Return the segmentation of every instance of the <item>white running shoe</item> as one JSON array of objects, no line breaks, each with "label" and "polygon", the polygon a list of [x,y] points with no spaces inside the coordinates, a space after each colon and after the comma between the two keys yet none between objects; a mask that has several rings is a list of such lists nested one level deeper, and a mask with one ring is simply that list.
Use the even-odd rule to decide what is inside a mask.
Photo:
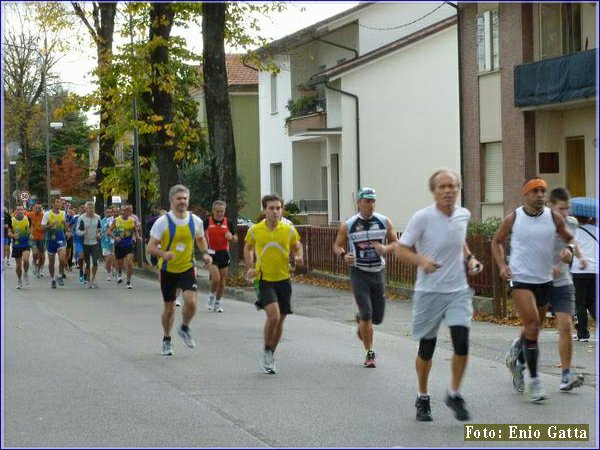
[{"label": "white running shoe", "polygon": [[537,378],[532,378],[528,385],[529,398],[531,402],[539,402],[543,400],[547,399],[547,394],[542,384],[541,379]]},{"label": "white running shoe", "polygon": [[18,279],[16,289],[22,289],[22,282],[23,281],[19,280]]},{"label": "white running shoe", "polygon": [[223,313],[223,309],[222,304],[220,300],[216,300],[215,303],[214,307],[214,311],[218,313]]},{"label": "white running shoe", "polygon": [[213,311],[216,297],[215,298],[214,294],[210,293],[206,298],[205,303],[206,309],[209,311]]},{"label": "white running shoe", "polygon": [[175,301],[176,308],[177,307],[181,307],[183,299],[181,295],[178,295]]}]

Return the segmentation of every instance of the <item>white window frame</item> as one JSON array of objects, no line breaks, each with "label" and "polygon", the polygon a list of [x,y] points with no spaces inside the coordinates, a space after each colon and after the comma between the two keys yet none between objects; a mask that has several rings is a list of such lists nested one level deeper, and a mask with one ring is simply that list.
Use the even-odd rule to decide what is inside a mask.
[{"label": "white window frame", "polygon": [[483,144],[485,177],[484,188],[484,203],[503,203],[503,161],[502,142],[493,142],[489,143]]},{"label": "white window frame", "polygon": [[281,192],[283,188],[282,181],[282,163],[280,162],[278,163],[270,163],[270,183],[271,193],[274,193],[280,196],[284,193]]},{"label": "white window frame", "polygon": [[485,11],[477,16],[477,63],[479,72],[488,72],[500,69],[499,60],[499,24],[498,9]]},{"label": "white window frame", "polygon": [[278,102],[277,89],[278,85],[277,80],[277,74],[273,73],[271,73],[270,80],[270,90],[271,110],[271,114],[277,114],[278,112]]}]

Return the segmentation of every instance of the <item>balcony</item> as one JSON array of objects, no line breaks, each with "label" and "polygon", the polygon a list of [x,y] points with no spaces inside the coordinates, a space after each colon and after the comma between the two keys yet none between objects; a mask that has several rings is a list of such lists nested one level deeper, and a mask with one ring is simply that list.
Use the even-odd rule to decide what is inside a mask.
[{"label": "balcony", "polygon": [[326,128],[326,112],[312,112],[305,115],[297,117],[290,117],[287,121],[288,134],[290,137],[312,131],[321,130]]},{"label": "balcony", "polygon": [[516,66],[514,70],[514,88],[515,106],[523,108],[532,107],[583,100],[596,96],[596,49],[593,49],[564,56]]}]

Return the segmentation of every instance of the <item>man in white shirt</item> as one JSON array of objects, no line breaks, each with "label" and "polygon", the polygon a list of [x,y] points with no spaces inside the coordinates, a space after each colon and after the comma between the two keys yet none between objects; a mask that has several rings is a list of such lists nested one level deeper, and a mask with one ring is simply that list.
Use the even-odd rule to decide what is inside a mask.
[{"label": "man in white shirt", "polygon": [[466,243],[466,233],[470,215],[468,210],[456,205],[461,183],[459,175],[452,170],[440,169],[433,173],[429,180],[429,188],[433,195],[435,204],[416,212],[401,235],[396,251],[397,257],[404,262],[417,266],[417,279],[413,300],[413,339],[418,340],[419,344],[416,366],[418,381],[417,409],[416,420],[421,421],[432,421],[428,383],[438,331],[442,321],[449,327],[454,349],[451,382],[446,398],[446,403],[454,412],[457,419],[463,421],[469,420],[470,416],[459,390],[467,364],[469,332],[472,316],[472,291],[467,282],[466,273],[475,274],[482,270],[482,265],[471,253]]}]

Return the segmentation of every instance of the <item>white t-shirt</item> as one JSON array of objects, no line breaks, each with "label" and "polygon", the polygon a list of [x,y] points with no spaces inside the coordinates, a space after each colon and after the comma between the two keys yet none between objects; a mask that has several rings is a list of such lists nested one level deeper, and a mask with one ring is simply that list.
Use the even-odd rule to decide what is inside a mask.
[{"label": "white t-shirt", "polygon": [[[155,222],[153,226],[150,231],[150,236],[160,241],[162,238],[165,231],[168,230],[168,220],[166,214],[158,218]],[[203,223],[201,219],[196,215],[192,214],[193,219],[195,227],[196,238],[204,236],[204,232]],[[174,223],[180,226],[189,224],[189,214],[192,213],[187,212],[185,218],[181,219],[177,218],[172,211],[167,213]]]},{"label": "white t-shirt", "polygon": [[590,224],[585,224],[576,230],[575,238],[579,246],[582,253],[585,257],[588,263],[586,269],[580,269],[580,263],[577,257],[574,256],[571,268],[571,273],[575,273],[579,274],[584,273],[598,273],[598,263],[597,259],[598,251],[598,227]]},{"label": "white t-shirt", "polygon": [[420,267],[417,268],[417,280],[414,291],[448,293],[462,291],[469,287],[466,276],[463,247],[466,239],[467,226],[471,216],[470,211],[457,205],[450,217],[437,208],[435,204],[414,213],[399,241],[402,245],[409,247],[415,247],[418,254],[431,258],[437,263],[441,265],[435,272],[428,274]]}]

